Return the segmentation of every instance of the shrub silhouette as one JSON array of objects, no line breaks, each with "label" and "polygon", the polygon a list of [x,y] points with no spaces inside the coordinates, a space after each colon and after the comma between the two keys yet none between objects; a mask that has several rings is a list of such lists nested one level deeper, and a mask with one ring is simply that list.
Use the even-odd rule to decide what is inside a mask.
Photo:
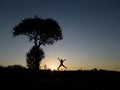
[{"label": "shrub silhouette", "polygon": [[[13,29],[12,33],[13,33],[13,35],[15,37],[15,36],[19,36],[19,35],[26,35],[29,38],[29,41],[33,41],[34,42],[34,46],[33,47],[36,47],[38,49],[39,49],[38,51],[35,51],[35,52],[41,52],[42,51],[43,53],[38,53],[43,55],[37,55],[41,57],[34,57],[34,60],[31,60],[32,58],[30,58],[30,55],[27,54],[27,57],[29,57],[29,59],[27,58],[28,67],[30,68],[29,66],[31,62],[31,64],[36,64],[34,65],[36,68],[35,69],[39,69],[39,64],[38,64],[38,61],[41,61],[42,59],[41,56],[45,55],[43,53],[45,53],[41,49],[42,44],[44,47],[45,45],[52,45],[53,43],[57,41],[63,39],[62,31],[60,27],[58,24],[55,20],[53,20],[52,18],[46,18],[46,19],[43,19],[37,16],[33,17],[26,18],[20,22],[20,23],[14,26]],[[34,50],[32,51],[32,49],[30,50],[30,52],[28,52],[29,53],[31,52],[31,53],[34,52]],[[41,60],[38,60],[38,59],[41,59]],[[37,60],[37,61],[34,61],[34,60]],[[37,63],[34,63],[34,62],[37,62]],[[32,55],[31,57],[33,57]],[[37,58],[35,59],[35,58]],[[40,51],[39,50],[40,50]],[[29,61],[30,60],[30,61]],[[33,62],[32,61],[33,61]],[[29,63],[28,62],[29,62]]]},{"label": "shrub silhouette", "polygon": [[25,70],[26,68],[24,66],[20,65],[10,65],[6,67],[7,69],[12,70]]},{"label": "shrub silhouette", "polygon": [[44,54],[43,50],[40,48],[33,46],[27,54],[26,56],[27,66],[28,67],[31,69],[39,69],[39,68],[38,65],[39,67],[39,62],[45,57]]}]

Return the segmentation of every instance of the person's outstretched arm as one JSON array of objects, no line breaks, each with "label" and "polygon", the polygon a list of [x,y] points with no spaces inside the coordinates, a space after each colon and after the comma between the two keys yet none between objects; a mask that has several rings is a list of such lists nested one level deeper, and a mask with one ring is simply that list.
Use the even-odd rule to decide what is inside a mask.
[{"label": "person's outstretched arm", "polygon": [[68,60],[66,59],[62,60],[64,61]]},{"label": "person's outstretched arm", "polygon": [[57,59],[60,61],[60,58]]}]

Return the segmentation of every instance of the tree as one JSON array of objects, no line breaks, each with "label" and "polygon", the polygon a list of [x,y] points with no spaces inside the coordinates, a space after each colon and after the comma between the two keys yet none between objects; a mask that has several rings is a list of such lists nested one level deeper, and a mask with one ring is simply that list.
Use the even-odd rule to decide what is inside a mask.
[{"label": "tree", "polygon": [[[36,16],[34,17],[25,18],[24,20],[23,20],[18,24],[13,27],[13,31],[12,32],[14,37],[20,35],[24,35],[28,36],[30,42],[32,41],[34,42],[34,46],[33,47],[37,49],[39,50],[37,51],[35,52],[40,52],[42,51],[44,53],[41,48],[42,44],[43,46],[47,45],[51,45],[55,42],[59,40],[62,40],[63,38],[62,32],[61,28],[57,22],[51,18],[48,18],[44,19],[40,17]],[[29,51],[31,52],[28,52],[26,56],[27,56],[27,60],[29,60],[28,57],[30,57],[31,54],[29,54],[34,52],[34,49],[33,48]],[[38,59],[42,59],[43,58],[39,58],[43,55],[39,55],[41,56],[39,57],[33,57],[37,59],[30,61],[32,65],[32,61],[36,60],[40,61],[42,60],[38,60]],[[38,64],[39,65],[40,64],[33,63],[36,64],[35,66],[39,68]],[[29,59],[31,60],[31,58]],[[27,62],[28,64],[28,61]]]}]

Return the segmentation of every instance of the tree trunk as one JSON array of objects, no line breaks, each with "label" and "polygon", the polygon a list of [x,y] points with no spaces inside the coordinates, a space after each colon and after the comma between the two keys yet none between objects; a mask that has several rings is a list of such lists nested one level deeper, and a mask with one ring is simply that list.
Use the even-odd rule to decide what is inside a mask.
[{"label": "tree trunk", "polygon": [[39,60],[36,60],[35,65],[35,70],[39,70],[39,65],[40,65],[38,61]]}]

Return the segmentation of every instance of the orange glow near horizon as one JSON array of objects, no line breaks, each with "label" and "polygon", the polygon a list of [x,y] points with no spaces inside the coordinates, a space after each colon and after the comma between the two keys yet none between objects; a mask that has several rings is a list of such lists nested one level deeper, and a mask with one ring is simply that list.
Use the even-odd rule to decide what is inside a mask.
[{"label": "orange glow near horizon", "polygon": [[51,65],[50,64],[49,69],[53,71],[53,70],[57,70],[57,67],[55,65]]}]

